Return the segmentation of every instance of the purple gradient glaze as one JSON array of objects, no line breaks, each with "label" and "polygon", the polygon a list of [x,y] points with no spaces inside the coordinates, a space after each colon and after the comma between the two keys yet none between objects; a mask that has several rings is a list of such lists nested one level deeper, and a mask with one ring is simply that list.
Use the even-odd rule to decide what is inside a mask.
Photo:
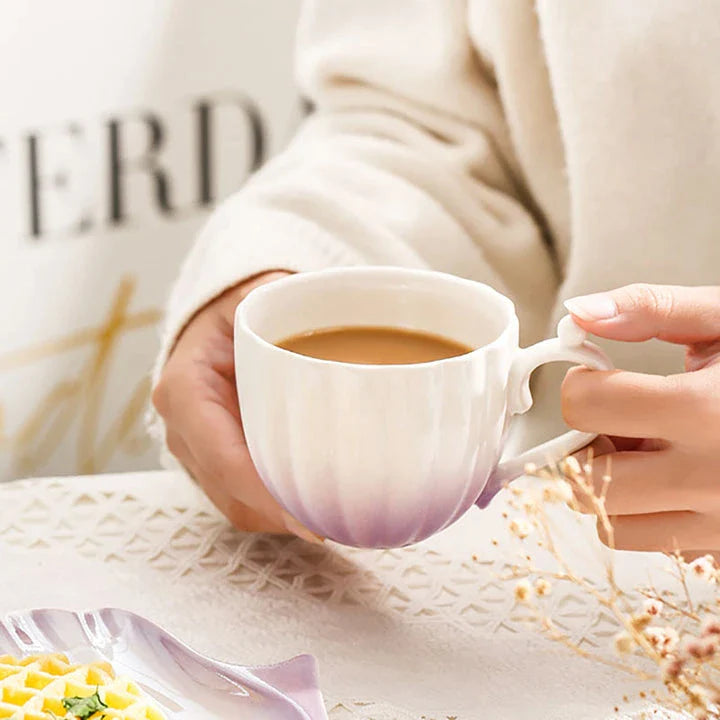
[{"label": "purple gradient glaze", "polygon": [[132,613],[116,609],[103,609],[77,613],[60,610],[44,609],[13,613],[0,620],[0,652],[22,656],[39,653],[64,652],[74,661],[83,663],[101,659],[111,662],[118,674],[130,676],[170,718],[254,720],[328,720],[319,688],[316,663],[310,655],[302,655],[277,665],[262,667],[239,666],[213,660],[199,654],[154,624]]},{"label": "purple gradient glaze", "polygon": [[415,512],[382,512],[354,513],[352,518],[347,518],[337,500],[331,496],[323,499],[322,503],[309,507],[298,498],[293,506],[283,501],[287,500],[274,493],[272,485],[267,483],[271,493],[296,518],[315,533],[340,544],[371,549],[383,549],[404,547],[424,540],[448,527],[479,502],[478,497],[488,502],[497,491],[493,491],[490,498],[485,498],[485,488],[490,484],[483,480],[489,471],[483,470],[468,487],[459,499],[455,493],[455,482],[437,484],[447,489],[436,495],[423,511],[424,515],[420,522]]},{"label": "purple gradient glaze", "polygon": [[[237,389],[248,450],[267,488],[289,513],[318,534],[345,545],[369,548],[401,547],[420,541],[445,528],[476,503],[496,463],[508,417],[508,379],[518,348],[518,323],[510,301],[486,286],[446,274],[392,267],[363,267],[299,274],[255,289],[237,309],[235,320],[235,354]],[[370,365],[331,362],[286,351],[276,345],[277,340],[309,329],[351,324],[395,326],[442,334],[476,348],[472,353],[440,361],[405,365]]]}]

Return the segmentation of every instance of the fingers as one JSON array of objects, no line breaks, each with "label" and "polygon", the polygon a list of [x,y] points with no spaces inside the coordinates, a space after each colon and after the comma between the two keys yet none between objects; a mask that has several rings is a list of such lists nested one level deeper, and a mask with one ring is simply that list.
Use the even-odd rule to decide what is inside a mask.
[{"label": "fingers", "polygon": [[245,443],[235,385],[233,338],[233,318],[237,304],[256,286],[286,275],[284,270],[262,274],[237,285],[210,302],[193,317],[180,335],[170,355],[152,397],[153,404],[165,421],[168,448],[203,488],[214,504],[240,529],[252,531],[289,532],[312,542],[322,541],[281,508],[267,490],[255,469]]},{"label": "fingers", "polygon": [[[667,445],[664,449],[612,452],[594,457],[589,461],[585,456],[585,477],[590,479],[595,497],[604,496],[605,510],[614,530],[612,538],[608,536],[602,522],[598,518],[598,531],[602,541],[618,549],[645,551],[697,551],[711,549],[720,550],[720,504],[717,499],[716,482],[719,464]],[[579,481],[574,488],[581,511],[598,510]],[[606,451],[610,443],[609,438],[599,438],[593,445],[602,453]],[[591,468],[587,470],[587,462],[592,462]]]},{"label": "fingers", "polygon": [[[720,534],[717,521],[709,516],[690,512],[671,512],[617,517],[611,518],[614,534],[614,548],[622,550],[673,552],[677,549],[691,551],[709,547],[720,548]],[[608,538],[602,538],[605,543]]]},{"label": "fingers", "polygon": [[253,464],[243,438],[241,428],[233,414],[220,405],[205,402],[197,405],[195,415],[188,416],[185,464],[213,503],[236,527],[245,531],[256,532],[288,533],[299,536],[309,542],[319,543],[323,540],[307,529],[280,507],[265,487]]},{"label": "fingers", "polygon": [[199,469],[200,480],[209,497],[215,502],[223,502],[226,496],[230,505],[222,511],[237,525],[238,521],[251,523],[242,527],[248,530],[284,531],[296,535],[310,542],[321,543],[322,539],[302,525],[279,505],[266,488],[255,468],[244,440],[241,427],[231,411],[216,403],[197,404],[195,414],[187,415],[187,435],[189,448]]},{"label": "fingers", "polygon": [[693,482],[693,477],[684,471],[684,464],[678,455],[671,450],[652,452],[619,452],[593,460],[592,478],[596,494],[601,492],[604,475],[608,474],[611,478],[606,491],[605,506],[608,515],[630,515],[676,511],[702,511],[705,498],[704,489]]},{"label": "fingers", "polygon": [[227,493],[224,487],[215,482],[195,466],[191,471],[209,499],[222,514],[237,528],[246,532],[264,532],[280,534],[291,534],[287,527],[283,524],[260,514],[245,504],[237,500]]},{"label": "fingers", "polygon": [[169,449],[192,474],[212,501],[239,529],[252,531],[283,532],[294,534],[310,542],[323,542],[320,538],[302,525],[279,506],[264,485],[255,468],[245,443],[239,416],[237,399],[232,382],[223,375],[203,366],[186,367],[169,370],[166,387],[156,394],[155,401],[168,426],[167,439]]},{"label": "fingers", "polygon": [[720,423],[720,413],[704,378],[691,374],[664,377],[621,371],[600,371],[577,367],[568,372],[562,386],[562,410],[565,421],[573,428],[590,432],[629,437],[650,438],[692,442],[701,438],[704,429],[710,431]]},{"label": "fingers", "polygon": [[[679,510],[702,510],[705,495],[701,486],[694,487],[680,455],[675,451],[655,449],[641,450],[644,446],[636,440],[621,438],[613,439],[600,435],[589,447],[575,454],[591,484],[591,490],[598,498],[604,491],[606,512],[611,515],[628,515]],[[578,485],[574,488],[578,509],[585,513],[593,511],[588,492]]]},{"label": "fingers", "polygon": [[688,287],[661,285],[633,284],[612,291],[576,297],[565,302],[565,306],[582,328],[604,338],[626,341],[642,341],[655,338],[675,343],[690,344],[714,340],[720,337],[720,287]]},{"label": "fingers", "polygon": [[222,485],[229,496],[245,504],[275,524],[281,524],[281,509],[259,478],[246,447],[237,409],[238,405],[234,388],[227,378],[204,366],[192,367],[188,363],[173,369],[173,373],[167,380],[169,387],[160,409],[168,424],[168,442],[174,442],[178,447],[168,447],[177,456],[178,451],[190,456],[200,475]]},{"label": "fingers", "polygon": [[598,458],[612,453],[643,449],[644,440],[639,438],[603,435],[599,435],[592,443],[574,454],[581,466],[585,465],[589,457]]},{"label": "fingers", "polygon": [[697,343],[688,348],[686,355],[685,369],[689,372],[697,371],[716,363],[720,360],[720,341],[712,341],[708,342]]},{"label": "fingers", "polygon": [[268,518],[232,497],[220,484],[213,480],[196,461],[182,437],[172,430],[167,433],[167,447],[189,474],[200,486],[211,501],[220,512],[227,517],[234,526],[240,530],[248,532],[264,532],[282,534],[286,534],[290,532],[285,525]]},{"label": "fingers", "polygon": [[184,435],[197,465],[203,469],[203,473],[224,487],[230,496],[245,503],[269,519],[280,519],[281,510],[262,482],[253,464],[246,446],[241,428],[231,413],[218,404],[205,402],[196,404],[194,413],[187,415],[182,425]]}]

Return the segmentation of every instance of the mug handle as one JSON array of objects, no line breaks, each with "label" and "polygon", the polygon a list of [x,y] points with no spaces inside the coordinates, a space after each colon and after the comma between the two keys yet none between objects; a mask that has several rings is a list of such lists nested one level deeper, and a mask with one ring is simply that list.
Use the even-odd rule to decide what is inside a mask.
[{"label": "mug handle", "polygon": [[[538,366],[551,362],[564,361],[574,362],[593,369],[612,370],[614,365],[607,355],[596,345],[586,340],[586,333],[574,323],[571,316],[567,315],[558,322],[556,338],[546,340],[520,350],[511,367],[508,383],[508,411],[510,415],[522,414],[530,409],[533,401],[530,389],[530,375]],[[491,476],[476,503],[481,508],[486,507],[492,499],[506,484],[522,475],[527,464],[542,466],[559,460],[592,442],[597,434],[572,430],[500,463]]]}]

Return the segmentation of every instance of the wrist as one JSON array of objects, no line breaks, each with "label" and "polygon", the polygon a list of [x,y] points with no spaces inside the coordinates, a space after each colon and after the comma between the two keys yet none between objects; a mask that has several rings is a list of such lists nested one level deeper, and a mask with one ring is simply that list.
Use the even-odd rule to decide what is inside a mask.
[{"label": "wrist", "polygon": [[[217,303],[221,305],[232,313],[234,313],[236,307],[253,289],[267,283],[287,276],[294,273],[289,271],[281,270],[272,270],[246,279],[226,290],[222,294],[205,306],[211,305]],[[202,312],[201,308],[198,312]]]},{"label": "wrist", "polygon": [[206,334],[208,328],[214,327],[221,330],[224,334],[232,336],[233,319],[236,307],[254,288],[292,274],[290,271],[274,270],[256,275],[246,279],[227,289],[196,311],[176,337],[175,343],[168,354],[168,358],[172,355],[182,341],[186,339],[191,343],[196,342]]}]

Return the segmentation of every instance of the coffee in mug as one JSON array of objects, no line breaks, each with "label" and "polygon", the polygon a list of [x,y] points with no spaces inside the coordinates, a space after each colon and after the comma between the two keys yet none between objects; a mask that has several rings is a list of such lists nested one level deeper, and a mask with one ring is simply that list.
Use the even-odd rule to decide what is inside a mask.
[{"label": "coffee in mug", "polygon": [[[544,464],[584,447],[595,435],[572,430],[514,458],[501,459],[513,415],[526,412],[532,403],[528,379],[535,368],[547,362],[569,361],[600,369],[612,369],[610,361],[567,316],[558,327],[558,337],[520,349],[518,320],[511,300],[486,285],[439,272],[388,267],[352,267],[292,275],[254,289],[238,307],[235,318],[235,357],[237,390],[248,449],[261,478],[278,503],[314,533],[347,545],[374,548],[398,547],[417,542],[447,527],[475,504],[484,507],[505,483],[521,475],[526,463]],[[431,347],[447,356],[430,358]],[[402,353],[403,363],[389,362]]]},{"label": "coffee in mug", "polygon": [[405,328],[354,326],[339,327],[315,330],[298,334],[276,343],[278,347],[306,356],[331,361],[361,364],[411,364],[437,361],[465,354],[472,351],[471,347],[439,335]]}]

